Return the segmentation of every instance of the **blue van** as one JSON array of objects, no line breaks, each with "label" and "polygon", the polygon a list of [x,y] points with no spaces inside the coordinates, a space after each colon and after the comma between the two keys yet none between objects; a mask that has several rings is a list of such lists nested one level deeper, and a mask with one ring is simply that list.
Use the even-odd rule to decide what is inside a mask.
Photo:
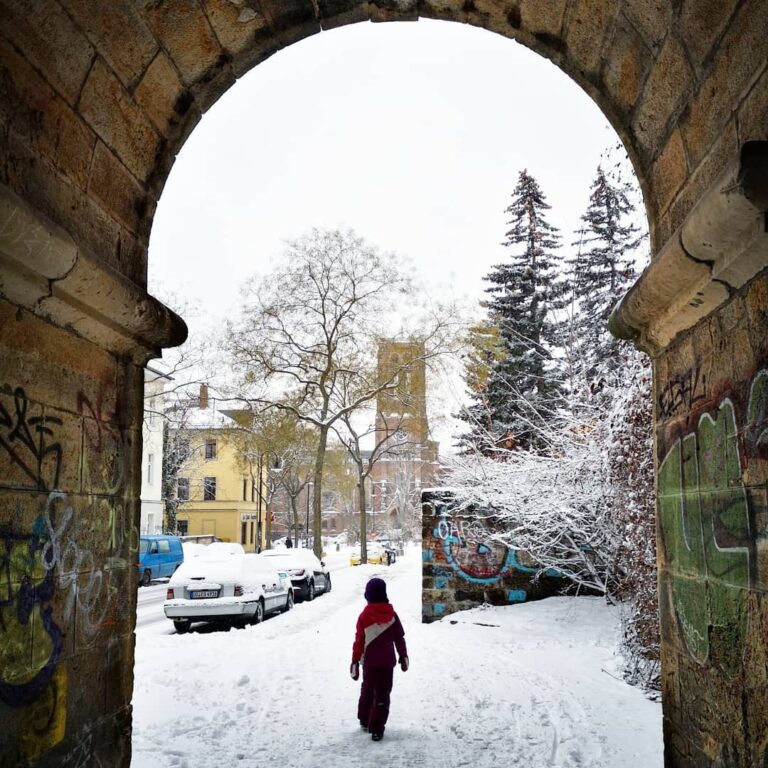
[{"label": "blue van", "polygon": [[148,586],[153,578],[170,577],[184,560],[181,538],[177,536],[161,535],[140,535],[138,571],[140,585]]}]

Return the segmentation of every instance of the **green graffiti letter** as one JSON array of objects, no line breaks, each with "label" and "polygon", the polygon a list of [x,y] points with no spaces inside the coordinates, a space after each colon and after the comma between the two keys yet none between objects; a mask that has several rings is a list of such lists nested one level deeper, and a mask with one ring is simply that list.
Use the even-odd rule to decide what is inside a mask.
[{"label": "green graffiti letter", "polygon": [[707,659],[709,651],[708,620],[706,593],[706,570],[702,537],[701,512],[697,490],[698,486],[698,475],[696,461],[696,435],[690,435],[682,442],[676,441],[659,468],[658,485],[660,522],[667,566],[671,574],[674,606],[687,648],[693,657],[703,663]]}]

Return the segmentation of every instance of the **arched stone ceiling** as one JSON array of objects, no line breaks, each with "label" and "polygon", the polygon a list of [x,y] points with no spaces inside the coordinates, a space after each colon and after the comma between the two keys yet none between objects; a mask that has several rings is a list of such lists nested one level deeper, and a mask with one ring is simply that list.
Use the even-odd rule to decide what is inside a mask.
[{"label": "arched stone ceiling", "polygon": [[275,52],[307,36],[349,23],[434,18],[475,25],[519,41],[554,62],[593,97],[626,143],[645,194],[655,249],[660,248],[744,141],[768,137],[768,3],[760,0],[483,0],[173,0],[4,0],[0,1],[0,182],[67,231],[79,246],[142,287],[145,283],[148,240],[155,206],[177,152],[202,115],[243,74]]}]

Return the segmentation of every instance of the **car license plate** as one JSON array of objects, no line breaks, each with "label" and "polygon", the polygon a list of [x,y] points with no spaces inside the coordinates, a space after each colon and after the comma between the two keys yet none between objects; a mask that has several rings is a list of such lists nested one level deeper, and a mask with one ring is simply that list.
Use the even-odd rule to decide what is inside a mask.
[{"label": "car license plate", "polygon": [[197,599],[218,598],[218,590],[201,590],[199,591],[193,591],[189,593],[191,599]]}]

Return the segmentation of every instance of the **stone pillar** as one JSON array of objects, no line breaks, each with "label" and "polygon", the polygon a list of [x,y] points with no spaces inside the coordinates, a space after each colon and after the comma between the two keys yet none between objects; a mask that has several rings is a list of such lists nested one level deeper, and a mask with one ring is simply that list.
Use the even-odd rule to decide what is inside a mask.
[{"label": "stone pillar", "polygon": [[654,357],[659,575],[662,641],[665,765],[683,768],[703,767],[742,768],[768,765],[768,483],[768,277],[763,270],[768,262],[768,142],[755,142],[744,145],[739,162],[726,169],[621,303],[612,319],[615,331],[634,340]]},{"label": "stone pillar", "polygon": [[129,765],[140,484],[143,363],[163,346],[182,341],[186,332],[179,319],[131,283],[79,250],[68,236],[23,203],[5,188],[0,189],[0,530],[0,766]]}]

